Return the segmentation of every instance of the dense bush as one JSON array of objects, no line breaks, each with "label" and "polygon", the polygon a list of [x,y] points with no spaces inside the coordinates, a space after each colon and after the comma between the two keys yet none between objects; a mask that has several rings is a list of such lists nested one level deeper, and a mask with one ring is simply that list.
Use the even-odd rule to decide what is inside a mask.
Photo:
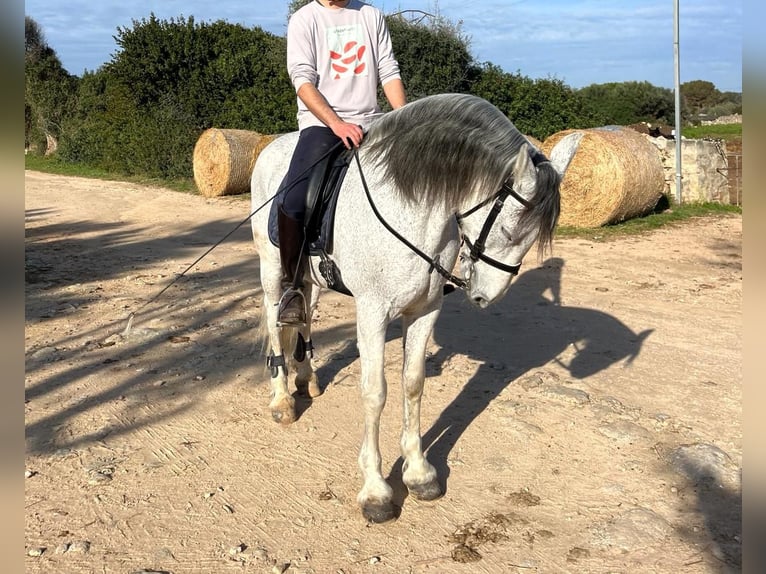
[{"label": "dense bush", "polygon": [[38,24],[27,16],[25,22],[25,149],[45,154],[51,144],[55,145],[62,132],[62,124],[71,112],[77,90],[78,79],[65,70],[54,50],[48,45]]},{"label": "dense bush", "polygon": [[497,66],[487,63],[482,68],[471,88],[471,92],[492,102],[511,119],[519,130],[526,134],[542,140],[555,132],[570,128],[583,128],[603,125],[603,118],[589,106],[590,102],[579,97],[577,93],[557,79],[540,79],[534,80],[519,74],[511,74],[504,72]]},{"label": "dense bush", "polygon": [[644,121],[669,124],[674,123],[675,111],[675,100],[673,91],[668,89],[654,86],[648,82],[625,82],[619,83],[594,84],[578,90],[580,97],[597,109],[605,124],[628,125]]},{"label": "dense bush", "polygon": [[425,96],[440,93],[466,93],[470,87],[470,80],[475,71],[472,57],[469,51],[468,42],[459,29],[442,18],[437,17],[425,20],[421,23],[411,23],[398,14],[387,18],[393,47],[405,83],[408,99],[413,100]]},{"label": "dense bush", "polygon": [[133,28],[118,28],[117,43],[120,49],[111,61],[94,73],[85,75],[79,92],[77,105],[68,123],[66,135],[62,138],[61,153],[63,158],[129,174],[143,174],[159,177],[188,177],[192,171],[191,160],[194,146],[200,134],[209,127],[249,129],[263,133],[278,133],[295,129],[295,97],[284,69],[285,41],[257,28],[250,29],[222,22],[196,24],[193,18],[161,21],[152,14],[148,19],[133,22]]},{"label": "dense bush", "polygon": [[[193,148],[201,132],[210,127],[247,129],[265,133],[283,133],[297,128],[295,94],[285,70],[286,40],[255,27],[251,28],[219,21],[199,24],[193,18],[161,20],[152,15],[116,32],[117,51],[109,62],[80,78],[67,74],[36,22],[27,16],[25,30],[26,91],[25,95],[26,145],[43,153],[49,140],[58,140],[60,158],[115,172],[166,178],[191,177]],[[517,73],[507,73],[491,63],[476,64],[460,28],[436,14],[414,23],[400,13],[386,16],[409,100],[436,93],[469,92],[485,98],[504,111],[522,132],[542,140],[558,130],[645,121],[672,123],[674,108],[673,92],[642,81],[594,85],[576,91],[555,79],[532,79]],[[695,114],[741,111],[741,94],[721,94],[708,82],[690,82],[681,87],[686,92],[685,105]],[[308,0],[292,0],[288,8],[291,12]]]}]

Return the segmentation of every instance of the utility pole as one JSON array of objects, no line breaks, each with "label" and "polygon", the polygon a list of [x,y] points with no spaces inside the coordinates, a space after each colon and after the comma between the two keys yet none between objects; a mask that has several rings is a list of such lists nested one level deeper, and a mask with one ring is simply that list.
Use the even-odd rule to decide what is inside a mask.
[{"label": "utility pole", "polygon": [[681,133],[681,111],[680,88],[679,21],[679,0],[674,0],[674,59],[675,77],[674,88],[675,94],[675,156],[676,178],[676,199],[679,206],[682,202],[682,198]]}]

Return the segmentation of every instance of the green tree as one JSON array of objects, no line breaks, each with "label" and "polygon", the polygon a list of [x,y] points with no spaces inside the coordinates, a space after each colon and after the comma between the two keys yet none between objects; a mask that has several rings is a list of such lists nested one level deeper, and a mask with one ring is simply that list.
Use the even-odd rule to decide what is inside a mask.
[{"label": "green tree", "polygon": [[25,57],[27,60],[30,58],[38,57],[47,46],[42,28],[40,26],[35,20],[28,16],[25,16]]},{"label": "green tree", "polygon": [[133,28],[118,28],[117,42],[120,49],[97,73],[84,76],[75,111],[72,116],[61,154],[68,159],[83,161],[125,173],[140,173],[161,177],[190,176],[193,147],[202,131],[210,127],[249,129],[267,133],[279,133],[296,128],[294,95],[285,70],[285,41],[257,28],[250,29],[220,21],[198,25],[193,18],[163,21],[152,14],[148,19],[133,22]]},{"label": "green tree", "polygon": [[671,90],[654,86],[648,82],[632,82],[593,84],[578,90],[581,98],[588,103],[592,109],[599,109],[606,124],[627,125],[645,121],[671,124],[674,120],[674,94]]},{"label": "green tree", "polygon": [[494,64],[486,63],[481,66],[479,75],[471,87],[471,92],[491,102],[506,114],[520,131],[541,140],[556,132],[564,129],[593,127],[602,123],[602,118],[595,110],[588,107],[588,102],[579,97],[577,93],[557,79],[533,79],[523,76],[519,73],[513,74],[507,73]]},{"label": "green tree", "polygon": [[708,81],[698,80],[687,82],[680,84],[680,93],[688,108],[691,114],[697,115],[706,108],[716,105],[722,102],[722,96],[713,83]]},{"label": "green tree", "polygon": [[61,133],[63,119],[70,113],[77,86],[77,77],[69,74],[63,67],[54,50],[47,44],[41,27],[31,17],[25,16],[25,148],[41,152],[51,151],[55,148]]},{"label": "green tree", "polygon": [[131,87],[137,106],[142,108],[159,103],[170,94],[182,113],[201,131],[210,127],[235,127],[273,133],[276,129],[295,125],[294,94],[289,94],[290,85],[285,68],[285,41],[270,34],[257,27],[251,29],[221,21],[196,25],[194,18],[162,21],[153,14],[147,20],[135,21],[132,29],[118,28],[117,44],[121,49],[106,67],[110,76]]},{"label": "green tree", "polygon": [[735,92],[720,92],[713,83],[701,80],[695,80],[681,84],[680,89],[683,104],[688,110],[692,121],[696,123],[703,119],[715,119],[721,116],[742,113],[742,94]]},{"label": "green tree", "polygon": [[395,55],[399,64],[407,95],[410,100],[437,93],[468,91],[474,69],[468,41],[459,28],[440,16],[429,16],[419,21],[409,21],[399,13],[386,18]]}]

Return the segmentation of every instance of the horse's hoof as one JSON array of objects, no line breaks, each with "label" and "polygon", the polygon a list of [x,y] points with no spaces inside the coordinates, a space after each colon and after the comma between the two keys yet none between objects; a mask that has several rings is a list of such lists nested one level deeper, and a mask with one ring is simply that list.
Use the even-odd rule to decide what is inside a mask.
[{"label": "horse's hoof", "polygon": [[288,394],[283,394],[277,399],[273,398],[269,404],[269,410],[274,421],[283,425],[288,425],[296,421],[295,398]]},{"label": "horse's hoof", "polygon": [[295,382],[298,393],[309,396],[311,398],[315,398],[321,395],[323,391],[320,386],[316,374],[312,374],[308,381],[297,378]]},{"label": "horse's hoof", "polygon": [[409,492],[417,499],[423,501],[432,501],[439,498],[444,494],[437,480],[435,479],[427,483],[411,485],[407,485]]},{"label": "horse's hoof", "polygon": [[380,524],[388,522],[396,519],[396,510],[394,506],[390,501],[385,503],[369,503],[362,506],[362,513],[364,518],[371,523]]},{"label": "horse's hoof", "polygon": [[274,421],[283,425],[288,425],[293,423],[296,419],[295,402],[293,397],[287,397],[276,403],[272,402],[270,409],[271,415]]},{"label": "horse's hoof", "polygon": [[291,424],[296,421],[295,413],[294,409],[275,409],[271,410],[271,414],[274,421],[283,425],[287,425]]}]

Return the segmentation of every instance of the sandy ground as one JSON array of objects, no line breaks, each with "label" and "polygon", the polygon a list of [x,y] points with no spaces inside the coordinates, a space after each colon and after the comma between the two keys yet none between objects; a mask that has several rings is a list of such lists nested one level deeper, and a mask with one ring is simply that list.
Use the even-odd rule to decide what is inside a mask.
[{"label": "sandy ground", "polygon": [[[26,177],[26,393],[25,566],[33,573],[234,572],[342,573],[575,572],[739,572],[741,563],[742,361],[742,217],[704,218],[632,238],[607,241],[560,239],[551,258],[537,262],[531,255],[505,300],[481,312],[457,294],[448,295],[430,347],[423,410],[424,447],[447,489],[443,499],[425,504],[405,495],[398,452],[401,411],[399,382],[401,331],[397,324],[388,331],[387,363],[390,397],[381,426],[382,464],[402,509],[397,522],[373,526],[365,523],[354,500],[362,482],[356,463],[361,427],[353,299],[327,291],[320,301],[314,336],[325,393],[312,402],[300,401],[300,419],[287,429],[275,424],[267,411],[268,380],[260,350],[254,347],[260,300],[257,259],[246,224],[156,300],[151,298],[248,214],[249,203],[237,198],[209,199],[131,184],[29,173]],[[140,308],[128,340],[120,337],[129,313]]]}]

